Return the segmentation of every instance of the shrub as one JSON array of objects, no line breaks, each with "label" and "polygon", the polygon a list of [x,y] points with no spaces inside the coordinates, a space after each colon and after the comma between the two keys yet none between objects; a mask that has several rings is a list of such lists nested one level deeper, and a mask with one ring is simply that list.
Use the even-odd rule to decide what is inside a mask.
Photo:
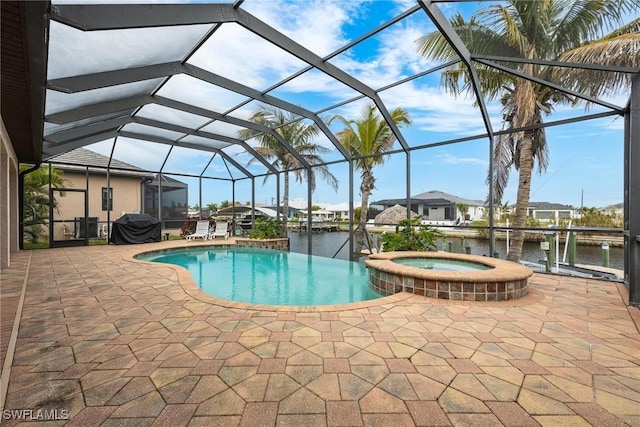
[{"label": "shrub", "polygon": [[436,239],[442,235],[439,231],[430,227],[431,226],[421,224],[420,218],[400,220],[396,233],[384,233],[379,237],[383,252],[400,251],[430,251],[437,250]]},{"label": "shrub", "polygon": [[282,221],[281,221],[266,217],[259,217],[255,219],[252,231],[249,233],[248,237],[254,239],[269,239],[283,237],[284,235],[284,229]]}]

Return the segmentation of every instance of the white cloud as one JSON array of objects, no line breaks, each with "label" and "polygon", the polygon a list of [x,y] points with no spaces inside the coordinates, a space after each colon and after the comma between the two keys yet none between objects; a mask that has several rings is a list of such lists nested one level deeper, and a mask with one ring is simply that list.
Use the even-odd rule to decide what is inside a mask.
[{"label": "white cloud", "polygon": [[429,31],[426,21],[421,28],[410,21],[402,21],[391,26],[372,38],[378,44],[369,58],[363,61],[360,56],[348,51],[330,61],[335,65],[351,74],[372,88],[376,89],[427,69],[431,67],[431,63],[418,53],[415,43],[417,39]]},{"label": "white cloud", "polygon": [[245,96],[239,94],[186,75],[175,75],[170,78],[162,87],[158,92],[158,95],[217,112],[223,113],[247,99]]},{"label": "white cloud", "polygon": [[470,165],[468,164],[475,165],[487,166],[489,164],[485,159],[469,157],[458,157],[453,155],[449,153],[440,153],[435,156],[436,159],[440,164],[457,165],[461,164]]},{"label": "white cloud", "polygon": [[[486,130],[479,108],[474,107],[471,100],[460,97],[454,97],[444,92],[440,88],[424,84],[420,85],[415,82],[409,82],[383,92],[381,96],[390,109],[400,107],[410,110],[413,123],[419,130],[423,131],[465,135],[484,134]],[[488,105],[494,127],[501,122],[500,108],[495,102]]]},{"label": "white cloud", "polygon": [[248,86],[258,89],[265,89],[287,76],[304,67],[304,63],[292,55],[234,23],[222,24],[215,33],[192,57],[188,62],[195,65]]},{"label": "white cloud", "polygon": [[243,6],[243,8],[298,43],[322,57],[334,51],[347,42],[344,32],[344,25],[357,19],[363,5],[372,0],[354,0],[346,2],[341,0],[315,0],[304,2],[274,0],[272,1],[257,1]]}]

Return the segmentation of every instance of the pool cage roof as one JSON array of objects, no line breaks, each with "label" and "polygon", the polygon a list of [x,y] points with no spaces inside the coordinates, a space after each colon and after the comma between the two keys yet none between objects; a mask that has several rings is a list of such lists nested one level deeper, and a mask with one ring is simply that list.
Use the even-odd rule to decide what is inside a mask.
[{"label": "pool cage roof", "polygon": [[[500,134],[501,114],[492,114],[482,94],[476,71],[478,66],[488,66],[550,87],[597,107],[573,118],[540,124],[550,126],[610,116],[625,116],[625,212],[633,212],[629,204],[640,199],[640,178],[628,167],[632,151],[640,155],[638,124],[637,108],[640,73],[638,69],[481,55],[471,52],[449,24],[449,17],[464,5],[479,2],[460,0],[424,0],[362,4],[345,1],[335,13],[351,13],[357,21],[361,14],[376,13],[386,17],[339,47],[326,45],[313,37],[313,18],[307,22],[308,31],[294,30],[277,22],[278,13],[265,13],[271,2],[237,0],[233,3],[127,4],[101,4],[94,2],[3,2],[3,115],[17,151],[20,162],[56,161],[56,156],[78,148],[107,143],[123,151],[132,148],[161,152],[155,173],[173,173],[167,166],[172,155],[181,150],[200,152],[201,161],[186,175],[234,181],[276,175],[279,201],[280,170],[258,153],[256,140],[239,138],[238,131],[248,129],[273,135],[306,169],[312,166],[273,129],[247,119],[260,103],[292,113],[305,123],[317,125],[321,131],[320,142],[331,149],[325,164],[352,163],[354,159],[337,140],[333,129],[322,119],[327,115],[352,111],[369,102],[388,123],[397,140],[392,152],[407,155],[407,201],[410,197],[410,154],[415,151],[482,138],[492,151],[494,137]],[[409,137],[392,122],[390,111],[403,105],[393,94],[397,88],[422,80],[460,62],[471,70],[471,85],[483,131],[471,136],[442,141],[424,133]],[[412,39],[406,41],[415,55],[409,58],[413,73],[395,81],[367,77],[366,70],[349,69],[346,65],[354,53],[365,54],[371,41],[410,21],[441,32],[459,56],[456,61],[432,64],[420,56]],[[578,92],[557,82],[541,80],[520,71],[524,63],[633,75],[633,90],[624,106]],[[29,77],[29,104],[16,107],[26,92],[8,93],[5,85],[18,82],[17,77],[8,77],[9,60]],[[12,42],[12,31],[18,31],[30,57],[26,65],[5,56],[5,46]],[[635,242],[640,221],[632,216],[624,221],[627,240]],[[300,0],[293,3],[299,16],[313,17],[314,2]],[[353,204],[353,169],[350,165],[350,200]],[[5,23],[15,15],[19,28]],[[402,2],[407,9],[397,9]]]}]

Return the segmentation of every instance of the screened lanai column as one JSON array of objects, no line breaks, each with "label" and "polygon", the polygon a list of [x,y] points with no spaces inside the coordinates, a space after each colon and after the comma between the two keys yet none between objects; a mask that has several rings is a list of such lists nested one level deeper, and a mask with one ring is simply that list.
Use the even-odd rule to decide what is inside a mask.
[{"label": "screened lanai column", "polygon": [[640,74],[636,74],[632,81],[629,108],[625,115],[625,146],[624,171],[625,195],[624,200],[625,232],[625,283],[629,290],[629,304],[640,308],[640,166],[640,119]]}]

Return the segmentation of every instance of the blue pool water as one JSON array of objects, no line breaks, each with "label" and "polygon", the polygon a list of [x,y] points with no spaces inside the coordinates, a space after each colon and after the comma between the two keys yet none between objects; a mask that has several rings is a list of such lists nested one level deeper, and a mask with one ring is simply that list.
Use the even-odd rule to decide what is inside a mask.
[{"label": "blue pool water", "polygon": [[140,260],[174,264],[188,269],[194,280],[204,292],[219,298],[236,301],[272,305],[320,305],[339,304],[369,300],[382,297],[369,288],[367,271],[363,264],[352,262],[302,254],[271,250],[248,248],[189,248],[136,256]]},{"label": "blue pool water", "polygon": [[459,260],[440,258],[421,258],[399,258],[393,259],[393,262],[403,265],[423,269],[446,271],[454,271],[467,272],[485,270],[491,269],[492,267],[479,263]]}]

